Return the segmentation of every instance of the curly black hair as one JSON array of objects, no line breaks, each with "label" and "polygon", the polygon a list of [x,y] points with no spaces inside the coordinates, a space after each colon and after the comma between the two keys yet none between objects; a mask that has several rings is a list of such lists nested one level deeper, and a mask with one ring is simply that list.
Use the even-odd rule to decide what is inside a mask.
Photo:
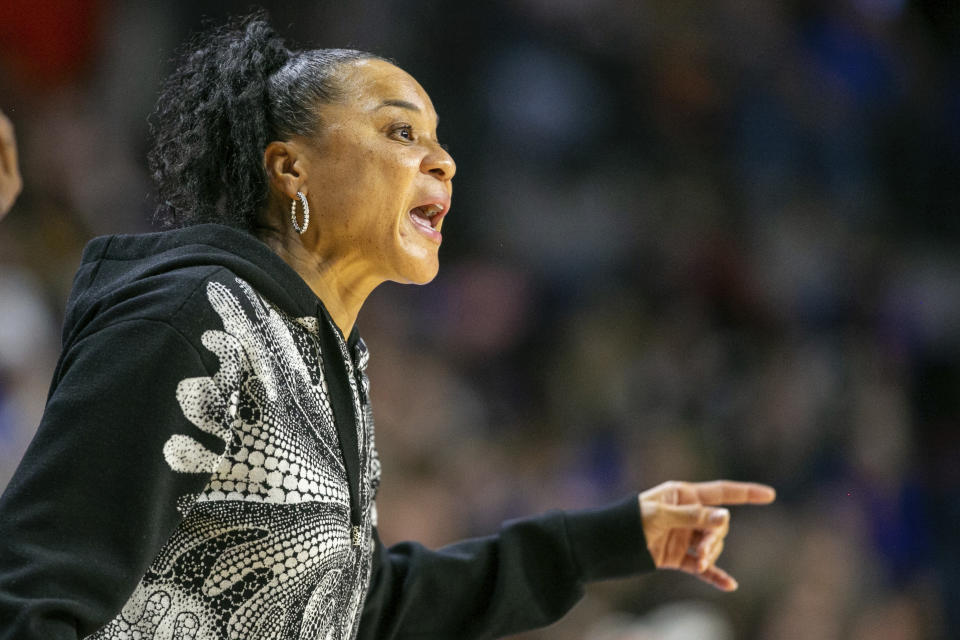
[{"label": "curly black hair", "polygon": [[155,143],[147,158],[158,190],[159,202],[154,221],[162,228],[175,228],[208,222],[217,222],[253,232],[258,213],[266,203],[268,186],[262,153],[270,141],[301,135],[314,135],[321,125],[314,106],[336,100],[340,92],[334,75],[338,66],[346,62],[372,58],[383,59],[371,53],[346,49],[291,50],[268,23],[264,12],[259,11],[200,36],[188,44],[175,71],[165,82],[149,124]]}]

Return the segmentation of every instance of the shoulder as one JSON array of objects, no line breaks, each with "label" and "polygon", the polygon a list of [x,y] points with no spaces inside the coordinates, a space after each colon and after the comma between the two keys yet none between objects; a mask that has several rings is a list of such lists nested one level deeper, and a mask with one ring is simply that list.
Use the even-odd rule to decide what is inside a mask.
[{"label": "shoulder", "polygon": [[218,319],[214,305],[219,291],[225,290],[243,298],[253,298],[253,288],[244,282],[252,273],[255,281],[272,281],[279,260],[264,245],[247,234],[218,225],[203,225],[199,227],[150,234],[109,236],[93,239],[85,250],[68,303],[64,334],[64,346],[77,338],[116,324],[133,320],[148,320],[165,323],[194,335]]},{"label": "shoulder", "polygon": [[[254,300],[256,295],[251,287],[227,267],[214,265],[192,265],[152,272],[134,267],[120,278],[104,273],[93,277],[83,291],[72,297],[64,327],[64,347],[68,348],[72,344],[106,329],[133,322],[144,326],[160,324],[171,328],[198,347],[204,331],[222,328],[225,300]],[[100,264],[100,271],[109,271],[117,266]]]}]

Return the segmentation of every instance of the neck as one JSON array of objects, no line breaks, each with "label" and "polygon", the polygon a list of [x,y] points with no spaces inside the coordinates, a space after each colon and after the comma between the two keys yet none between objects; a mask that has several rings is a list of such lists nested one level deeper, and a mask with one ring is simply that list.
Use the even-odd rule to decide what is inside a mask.
[{"label": "neck", "polygon": [[287,235],[268,232],[260,234],[261,239],[301,276],[318,298],[321,300],[345,339],[349,337],[361,308],[369,295],[382,281],[372,276],[367,269],[346,257],[334,255],[319,256],[305,248],[303,244]]}]

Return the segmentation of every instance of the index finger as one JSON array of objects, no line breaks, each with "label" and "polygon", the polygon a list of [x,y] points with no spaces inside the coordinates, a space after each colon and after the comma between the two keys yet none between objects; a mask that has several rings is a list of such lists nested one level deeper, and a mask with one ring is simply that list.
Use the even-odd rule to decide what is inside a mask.
[{"label": "index finger", "polygon": [[775,500],[776,492],[773,487],[759,483],[728,481],[730,480],[718,480],[709,482],[691,483],[690,487],[696,494],[701,504],[710,505],[727,504],[731,505],[744,504],[769,504]]}]

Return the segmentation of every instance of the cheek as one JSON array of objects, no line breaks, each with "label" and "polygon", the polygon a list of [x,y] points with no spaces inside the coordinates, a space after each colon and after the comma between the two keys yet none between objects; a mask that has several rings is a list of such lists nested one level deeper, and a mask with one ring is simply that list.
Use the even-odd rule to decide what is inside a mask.
[{"label": "cheek", "polygon": [[402,218],[413,204],[412,200],[415,194],[414,183],[418,172],[416,163],[396,152],[388,154],[369,153],[369,162],[364,166],[362,185],[359,190],[363,205],[370,215],[369,223],[380,230],[402,228]]},{"label": "cheek", "polygon": [[395,251],[399,235],[402,243],[405,217],[415,194],[415,184],[421,165],[410,149],[401,145],[351,140],[330,150],[330,158],[337,159],[322,166],[323,177],[314,187],[319,193],[316,199],[323,204],[325,221],[339,228],[338,237],[369,254],[373,252],[381,254]]}]

